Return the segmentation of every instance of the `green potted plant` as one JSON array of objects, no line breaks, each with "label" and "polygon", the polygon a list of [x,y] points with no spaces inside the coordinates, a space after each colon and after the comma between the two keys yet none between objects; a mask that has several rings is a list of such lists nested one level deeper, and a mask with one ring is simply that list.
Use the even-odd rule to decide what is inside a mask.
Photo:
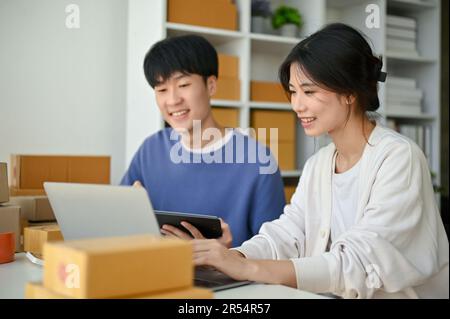
[{"label": "green potted plant", "polygon": [[276,9],[272,17],[272,25],[275,30],[281,29],[281,35],[289,37],[296,37],[299,29],[302,24],[302,18],[299,12],[296,8],[282,5]]}]

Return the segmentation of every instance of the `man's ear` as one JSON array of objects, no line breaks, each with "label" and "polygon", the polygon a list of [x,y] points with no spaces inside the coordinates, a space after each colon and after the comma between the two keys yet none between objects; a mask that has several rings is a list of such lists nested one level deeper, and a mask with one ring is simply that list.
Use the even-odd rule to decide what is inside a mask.
[{"label": "man's ear", "polygon": [[209,95],[211,98],[217,91],[217,82],[218,80],[216,76],[212,75],[207,78],[206,84]]}]

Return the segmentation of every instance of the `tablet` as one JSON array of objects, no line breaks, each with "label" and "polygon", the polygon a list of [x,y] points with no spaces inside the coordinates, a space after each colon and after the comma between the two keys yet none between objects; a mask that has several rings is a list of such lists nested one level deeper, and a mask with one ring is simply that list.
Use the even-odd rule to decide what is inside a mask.
[{"label": "tablet", "polygon": [[155,215],[160,227],[166,224],[174,226],[190,234],[190,232],[181,225],[181,221],[186,221],[198,229],[202,233],[205,238],[211,239],[218,238],[222,236],[222,232],[219,218],[215,216],[205,215],[174,212],[161,211],[155,210]]}]

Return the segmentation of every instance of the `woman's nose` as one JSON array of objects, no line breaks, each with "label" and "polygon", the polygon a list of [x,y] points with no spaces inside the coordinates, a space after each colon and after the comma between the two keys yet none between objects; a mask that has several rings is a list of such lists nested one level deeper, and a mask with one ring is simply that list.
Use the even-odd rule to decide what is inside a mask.
[{"label": "woman's nose", "polygon": [[297,113],[302,112],[306,110],[306,108],[304,104],[299,97],[296,97],[292,96],[291,99],[291,105],[293,110]]}]

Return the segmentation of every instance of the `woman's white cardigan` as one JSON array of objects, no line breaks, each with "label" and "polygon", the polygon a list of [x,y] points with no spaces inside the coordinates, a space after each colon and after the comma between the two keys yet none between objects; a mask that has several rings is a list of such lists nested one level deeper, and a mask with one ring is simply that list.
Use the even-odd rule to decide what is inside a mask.
[{"label": "woman's white cardigan", "polygon": [[347,298],[449,298],[449,250],[448,241],[436,203],[427,162],[418,146],[394,131],[377,125],[373,131],[362,155],[359,181],[359,199],[355,223],[349,230],[343,233],[327,248],[330,232],[332,194],[331,189],[332,164],[335,147],[333,143],[320,150],[307,161],[295,193],[279,219],[263,224],[258,235],[243,243],[241,247],[236,248],[248,258],[263,259],[289,259],[293,262],[299,289],[320,293],[331,293]]}]

